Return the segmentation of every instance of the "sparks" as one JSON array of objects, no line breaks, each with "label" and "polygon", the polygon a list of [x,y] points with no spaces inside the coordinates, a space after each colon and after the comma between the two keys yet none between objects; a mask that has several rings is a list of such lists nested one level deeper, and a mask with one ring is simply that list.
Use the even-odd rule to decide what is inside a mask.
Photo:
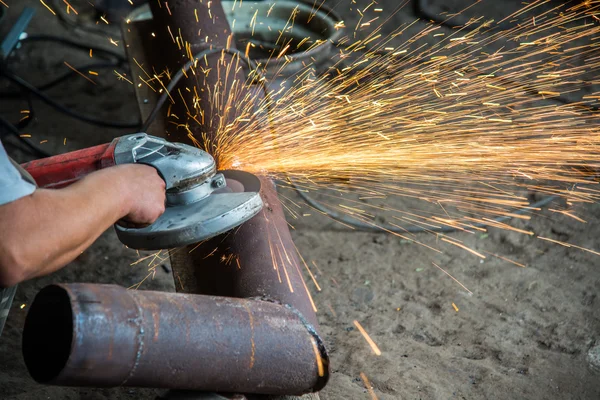
[{"label": "sparks", "polygon": [[41,4],[45,6],[44,7],[48,9],[52,14],[56,16],[56,12],[51,8],[42,0],[40,0]]},{"label": "sparks", "polygon": [[370,395],[372,400],[378,400],[378,398],[375,393],[373,388],[367,376],[362,372],[360,372],[360,376],[366,389],[367,389]]},{"label": "sparks", "polygon": [[382,354],[379,348],[376,344],[371,338],[362,326],[357,320],[352,321],[356,327],[370,346],[372,350],[375,355],[379,356]]},{"label": "sparks", "polygon": [[[206,87],[203,79],[211,74],[230,76],[240,59],[227,63],[224,56],[217,70],[204,69],[206,58],[185,74],[188,85],[180,91],[195,94],[188,103],[180,93],[169,93],[170,105],[183,101],[186,111],[179,116],[167,111],[167,120],[190,136],[196,144],[210,151],[221,169],[236,168],[278,179],[284,206],[293,219],[314,214],[332,218],[348,229],[356,224],[389,233],[434,253],[441,250],[414,240],[413,229],[437,235],[439,248],[453,246],[485,260],[487,252],[473,249],[439,231],[456,230],[468,235],[493,229],[508,230],[541,239],[532,230],[512,226],[513,221],[529,220],[541,207],[527,200],[532,191],[582,204],[600,200],[600,192],[589,190],[597,182],[593,171],[600,165],[599,133],[597,117],[600,93],[582,91],[581,82],[600,71],[600,61],[594,41],[600,33],[598,24],[583,24],[600,6],[592,2],[585,11],[569,10],[562,6],[537,18],[535,8],[528,5],[511,17],[515,27],[506,28],[475,18],[468,24],[471,29],[442,34],[436,25],[427,24],[415,35],[407,38],[406,25],[384,37],[379,21],[363,19],[365,10],[357,10],[362,19],[355,27],[367,36],[353,41],[350,35],[337,45],[327,73],[315,74],[308,60],[302,71],[262,97],[248,93],[248,87],[267,80],[260,73],[271,72],[283,77],[293,50],[316,49],[320,44],[307,38],[290,43],[282,34],[292,28],[295,15],[291,15],[270,54],[276,68],[268,63],[250,71],[248,82],[236,82],[227,94],[221,87]],[[281,282],[294,291],[287,276],[288,268],[304,268],[289,265],[277,238],[270,238],[274,270]],[[219,123],[217,136],[209,141],[200,131],[210,110],[201,109],[198,91],[210,92],[210,102]],[[293,199],[293,191],[317,195],[320,205]],[[148,79],[160,94],[167,88],[158,76],[168,76],[152,72]],[[553,204],[551,210],[582,222],[575,210],[562,210]],[[190,59],[188,46],[172,33],[173,43]],[[253,34],[259,22],[257,11],[248,24]],[[468,291],[472,292],[437,264],[433,264]],[[563,95],[575,97],[576,103],[565,103]],[[400,45],[390,43],[392,38],[404,38]],[[246,56],[256,44],[248,43],[245,47]],[[524,264],[492,255],[519,266]],[[317,281],[303,261],[316,287]],[[485,53],[488,46],[498,50]],[[388,223],[379,222],[380,214]]]}]

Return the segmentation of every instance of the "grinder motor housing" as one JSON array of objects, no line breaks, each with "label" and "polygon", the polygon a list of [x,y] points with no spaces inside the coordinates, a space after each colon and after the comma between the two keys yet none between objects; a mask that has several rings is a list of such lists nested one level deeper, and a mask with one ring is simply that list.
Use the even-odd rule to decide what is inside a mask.
[{"label": "grinder motor housing", "polygon": [[[42,188],[61,188],[73,183],[94,171],[112,166],[130,163],[141,163],[154,167],[165,181],[166,189],[166,212],[152,224],[143,228],[128,228],[115,224],[117,235],[124,244],[135,249],[155,250],[183,246],[210,238],[234,228],[257,214],[262,208],[262,201],[259,194],[260,182],[254,175],[240,171],[229,171],[217,172],[215,161],[211,155],[201,149],[181,143],[172,143],[164,139],[141,133],[137,133],[116,138],[110,143],[29,162],[22,165]],[[242,192],[234,192],[227,187],[228,178],[241,183]]]}]

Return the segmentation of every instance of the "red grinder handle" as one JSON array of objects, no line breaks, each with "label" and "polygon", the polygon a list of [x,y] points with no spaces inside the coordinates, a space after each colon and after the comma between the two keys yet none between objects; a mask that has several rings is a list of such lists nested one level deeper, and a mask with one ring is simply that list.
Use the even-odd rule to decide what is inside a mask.
[{"label": "red grinder handle", "polygon": [[34,179],[40,188],[61,188],[69,185],[97,170],[115,165],[114,154],[114,150],[118,139],[110,143],[105,144],[37,160],[32,161],[21,165]]}]

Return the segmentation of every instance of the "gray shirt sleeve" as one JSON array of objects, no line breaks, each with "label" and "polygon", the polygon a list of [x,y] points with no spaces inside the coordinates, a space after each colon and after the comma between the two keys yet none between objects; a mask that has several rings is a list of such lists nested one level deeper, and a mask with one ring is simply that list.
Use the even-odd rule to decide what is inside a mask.
[{"label": "gray shirt sleeve", "polygon": [[0,205],[12,202],[30,194],[35,191],[36,187],[30,183],[24,180],[19,172],[11,162],[0,140]]}]

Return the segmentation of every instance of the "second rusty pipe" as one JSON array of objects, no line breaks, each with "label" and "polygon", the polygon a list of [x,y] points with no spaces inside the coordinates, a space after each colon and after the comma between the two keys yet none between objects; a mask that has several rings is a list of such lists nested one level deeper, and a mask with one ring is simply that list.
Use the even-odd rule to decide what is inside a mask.
[{"label": "second rusty pipe", "polygon": [[327,356],[313,328],[303,320],[300,313],[287,306],[266,301],[146,291],[130,291],[115,285],[83,284],[61,284],[45,287],[36,297],[27,316],[23,336],[23,351],[25,363],[32,377],[40,383],[71,386],[113,387],[118,386],[157,387],[192,390],[238,392],[265,394],[303,394],[321,389],[327,381]]}]

